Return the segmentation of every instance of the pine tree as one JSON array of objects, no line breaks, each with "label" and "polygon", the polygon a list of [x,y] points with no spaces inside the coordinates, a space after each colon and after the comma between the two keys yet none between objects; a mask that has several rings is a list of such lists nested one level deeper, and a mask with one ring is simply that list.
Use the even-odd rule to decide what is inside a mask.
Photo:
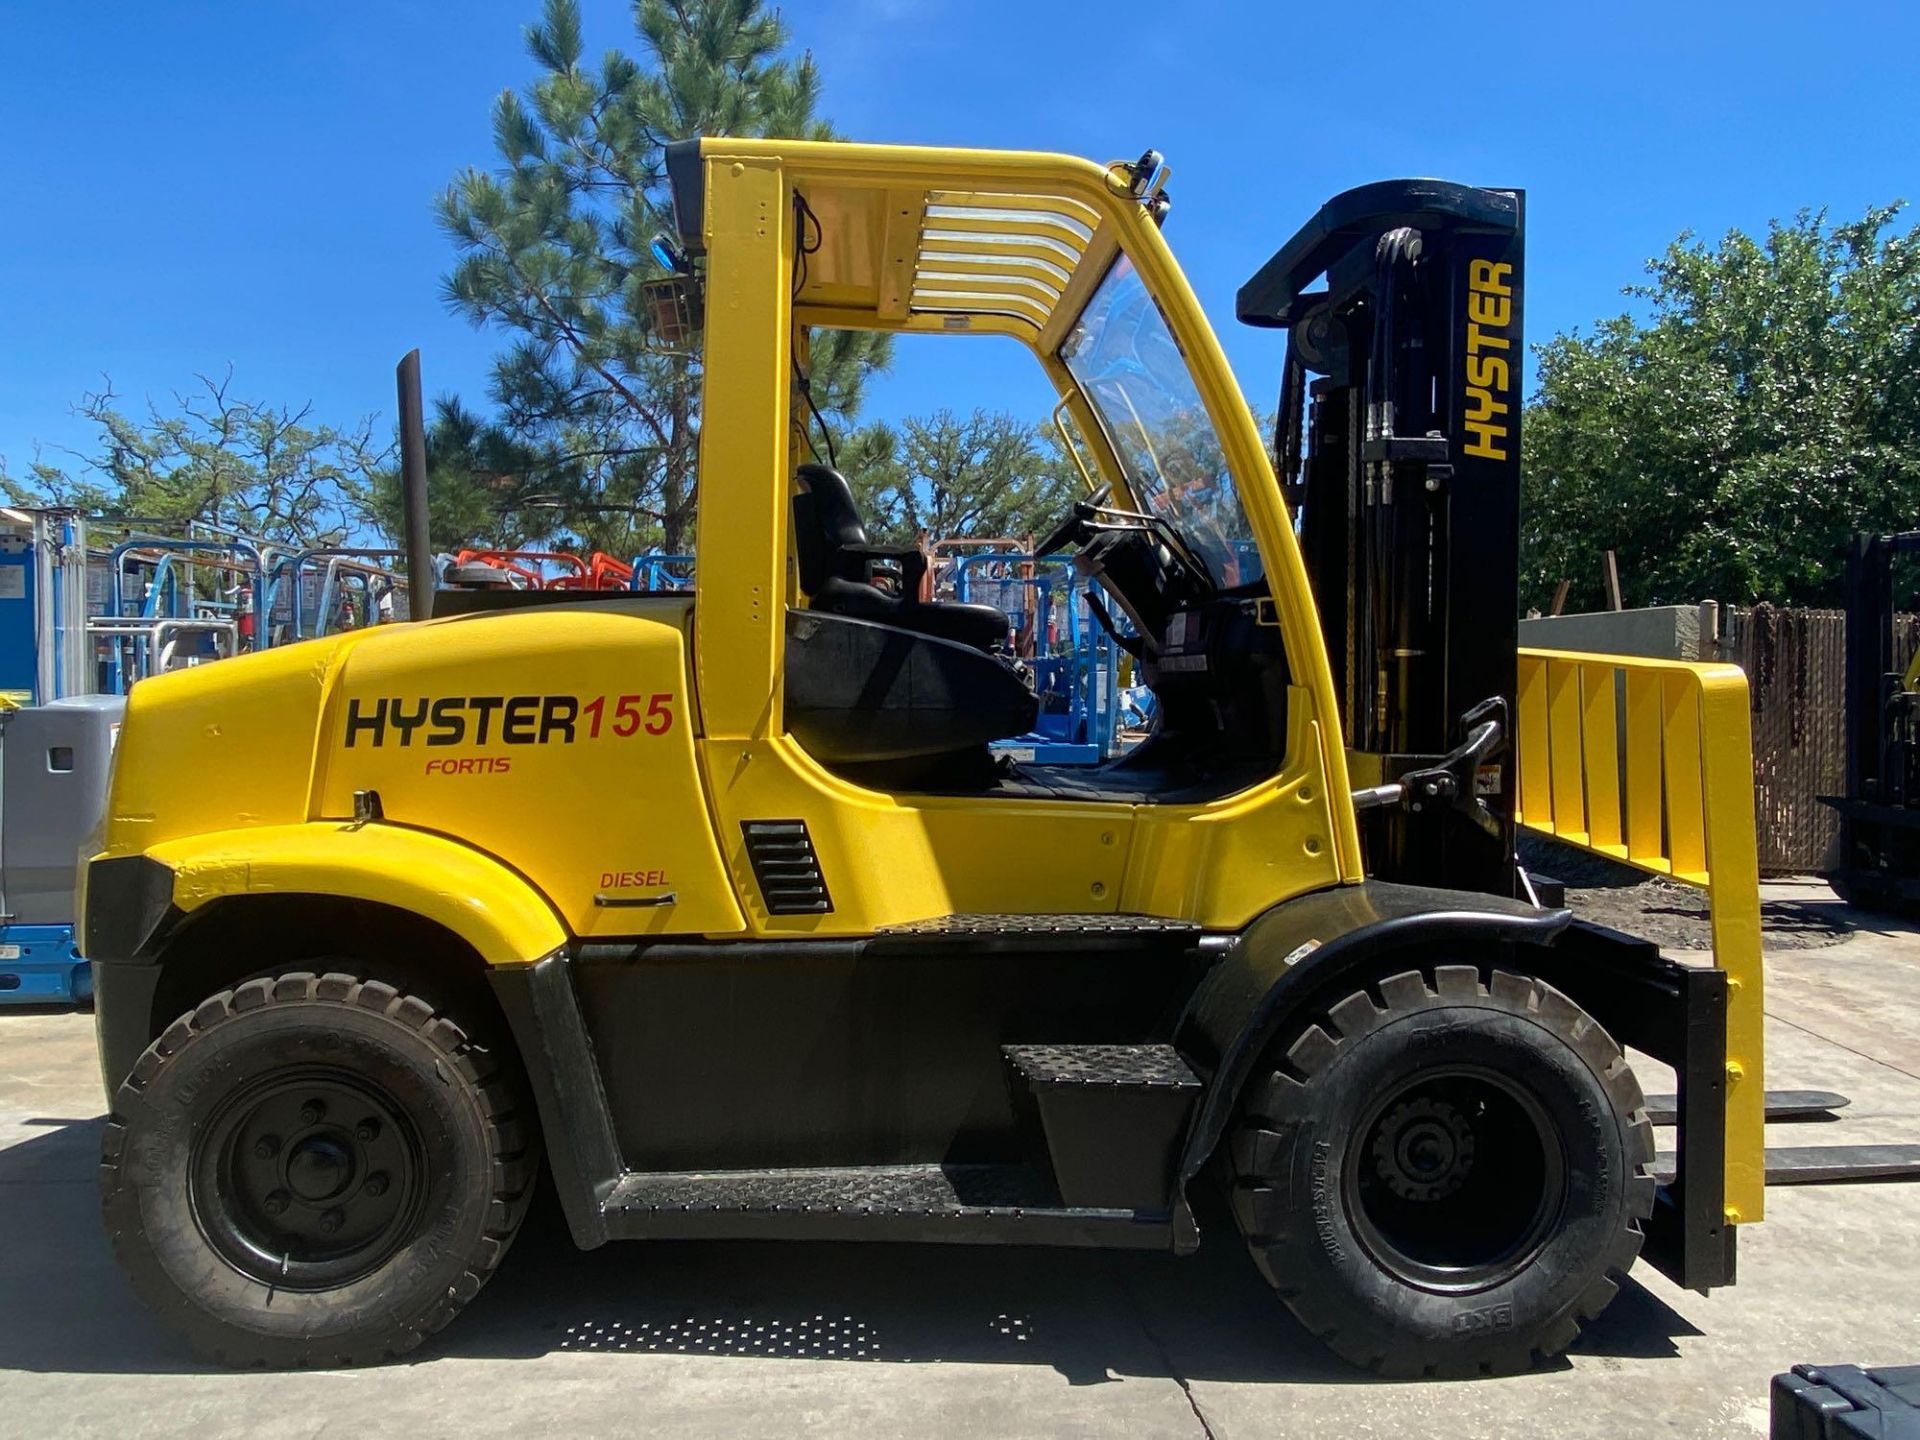
[{"label": "pine tree", "polygon": [[[562,522],[597,548],[633,550],[653,542],[681,552],[691,546],[698,436],[699,356],[649,348],[649,317],[642,286],[663,273],[647,248],[652,235],[671,227],[663,148],[672,139],[724,134],[827,139],[831,132],[816,112],[820,78],[810,55],[791,56],[784,22],[758,0],[638,0],[634,14],[644,61],[612,50],[595,65],[584,60],[578,0],[546,0],[543,19],[527,30],[527,44],[541,72],[524,94],[504,93],[495,105],[493,127],[501,168],[459,175],[440,201],[440,217],[460,253],[444,287],[452,307],[479,325],[497,325],[519,336],[497,361],[491,387],[506,431],[560,460],[551,487]],[[862,378],[888,359],[887,336],[824,336],[815,354],[815,400],[845,421],[858,410]]]},{"label": "pine tree", "polygon": [[[583,491],[578,463],[551,445],[533,444],[500,423],[471,410],[454,397],[437,398],[426,434],[430,534],[436,549],[455,551],[464,547],[594,549],[593,538],[569,533],[569,522],[576,517],[567,513],[568,498]],[[368,493],[367,514],[389,537],[404,534],[405,503],[398,465],[389,465],[375,474]]]}]

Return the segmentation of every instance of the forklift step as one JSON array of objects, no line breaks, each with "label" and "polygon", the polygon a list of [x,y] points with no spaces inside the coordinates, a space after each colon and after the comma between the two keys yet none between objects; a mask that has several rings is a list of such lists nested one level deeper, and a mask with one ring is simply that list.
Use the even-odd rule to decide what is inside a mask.
[{"label": "forklift step", "polygon": [[[1765,1184],[1773,1186],[1920,1181],[1920,1144],[1868,1144],[1794,1147],[1768,1147],[1765,1151]],[[1657,1181],[1671,1183],[1678,1167],[1672,1151],[1657,1154],[1652,1168]]]},{"label": "forklift step", "polygon": [[1201,1083],[1171,1045],[1150,1044],[1142,1045],[1008,1045],[1001,1051],[1018,1075],[1033,1085],[1059,1085],[1197,1091]]},{"label": "forklift step", "polygon": [[1157,1211],[1168,1206],[1178,1147],[1203,1086],[1170,1045],[1011,1045],[1002,1047],[1020,1114],[1046,1156],[1059,1193],[1070,1206]]},{"label": "forklift step", "polygon": [[920,1165],[889,1167],[845,1167],[687,1173],[627,1173],[602,1206],[613,1237],[881,1239],[969,1243],[1017,1243],[1168,1248],[1172,1237],[1171,1216],[1122,1210],[1062,1207],[1043,1173],[1025,1165]]},{"label": "forklift step", "polygon": [[[1849,1097],[1836,1092],[1804,1090],[1768,1090],[1765,1099],[1765,1118],[1767,1122],[1783,1123],[1832,1120],[1838,1118],[1835,1113],[1851,1103]],[[1677,1097],[1672,1094],[1655,1094],[1647,1097],[1645,1102],[1651,1122],[1656,1125],[1672,1125],[1677,1123],[1678,1111]]]},{"label": "forklift step", "polygon": [[1052,1202],[1043,1178],[1030,1167],[981,1165],[963,1166],[920,1165],[897,1167],[800,1168],[773,1170],[629,1174],[615,1190],[615,1200],[624,1207],[642,1205],[655,1210],[708,1210],[942,1214],[1049,1207]]},{"label": "forklift step", "polygon": [[973,913],[948,915],[879,929],[869,949],[951,946],[956,948],[1018,950],[1105,949],[1120,945],[1180,945],[1199,939],[1201,927],[1191,921],[1149,915],[1104,913],[1016,914]]}]

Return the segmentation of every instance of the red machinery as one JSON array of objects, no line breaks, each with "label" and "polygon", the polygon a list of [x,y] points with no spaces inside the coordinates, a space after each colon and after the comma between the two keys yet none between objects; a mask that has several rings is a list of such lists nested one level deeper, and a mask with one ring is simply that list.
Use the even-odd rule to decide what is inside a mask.
[{"label": "red machinery", "polygon": [[560,590],[604,590],[629,588],[633,572],[631,565],[597,550],[587,559],[568,552],[482,549],[460,551],[455,558],[456,570],[472,565],[485,565],[505,574],[513,588]]}]

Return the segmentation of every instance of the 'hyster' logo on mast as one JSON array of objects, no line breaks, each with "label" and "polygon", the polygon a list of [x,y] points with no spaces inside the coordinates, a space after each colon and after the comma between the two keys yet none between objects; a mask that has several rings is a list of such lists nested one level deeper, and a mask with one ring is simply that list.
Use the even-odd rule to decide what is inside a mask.
[{"label": "'hyster' logo on mast", "polygon": [[1471,438],[1463,454],[1498,460],[1509,459],[1511,430],[1509,419],[1512,379],[1511,336],[1506,332],[1512,321],[1512,264],[1475,259],[1470,263],[1466,347],[1467,405],[1464,428]]}]

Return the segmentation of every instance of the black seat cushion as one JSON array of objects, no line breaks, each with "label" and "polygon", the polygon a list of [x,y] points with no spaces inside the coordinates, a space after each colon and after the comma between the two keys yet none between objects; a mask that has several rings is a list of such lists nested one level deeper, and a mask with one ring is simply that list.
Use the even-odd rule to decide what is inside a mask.
[{"label": "black seat cushion", "polygon": [[810,596],[814,609],[895,626],[990,651],[1007,639],[1009,624],[1006,614],[990,605],[950,603],[910,603],[873,585],[832,577]]},{"label": "black seat cushion", "polygon": [[[815,609],[891,625],[990,651],[1004,642],[1008,633],[1007,615],[990,605],[919,601],[917,584],[925,565],[917,550],[888,552],[870,545],[848,482],[839,472],[824,465],[802,464],[796,472],[801,489],[793,505],[800,587]],[[902,562],[903,593],[895,594],[869,583],[871,562],[887,557]]]},{"label": "black seat cushion", "polygon": [[785,704],[787,727],[809,754],[826,763],[867,763],[954,755],[1030,730],[1038,708],[1033,694],[1004,659],[943,638],[816,608],[788,611]]}]

